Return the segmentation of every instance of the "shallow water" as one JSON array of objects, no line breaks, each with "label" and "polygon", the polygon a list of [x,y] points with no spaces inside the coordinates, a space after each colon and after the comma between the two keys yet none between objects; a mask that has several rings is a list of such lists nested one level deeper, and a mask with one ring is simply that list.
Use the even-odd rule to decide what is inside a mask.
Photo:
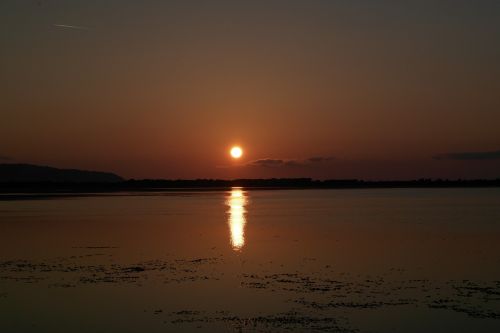
[{"label": "shallow water", "polygon": [[117,195],[66,196],[21,198],[15,195],[0,203],[0,332],[166,332],[211,332],[215,331],[284,332],[491,332],[500,330],[500,189],[379,189],[357,190],[282,190],[248,191],[236,188],[228,192],[121,193]]}]

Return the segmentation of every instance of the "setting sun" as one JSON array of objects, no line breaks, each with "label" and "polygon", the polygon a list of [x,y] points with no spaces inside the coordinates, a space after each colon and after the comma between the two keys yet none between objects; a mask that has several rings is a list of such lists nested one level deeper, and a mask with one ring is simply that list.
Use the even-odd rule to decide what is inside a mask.
[{"label": "setting sun", "polygon": [[237,146],[231,148],[230,153],[231,156],[236,159],[240,158],[242,156],[243,152],[241,148]]}]

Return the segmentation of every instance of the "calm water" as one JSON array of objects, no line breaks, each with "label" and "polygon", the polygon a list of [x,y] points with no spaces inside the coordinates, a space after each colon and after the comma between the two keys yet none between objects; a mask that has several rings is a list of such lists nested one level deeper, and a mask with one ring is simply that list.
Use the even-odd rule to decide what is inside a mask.
[{"label": "calm water", "polygon": [[249,191],[234,189],[229,192],[195,192],[130,194],[0,201],[0,332],[233,332],[496,332],[500,331],[500,189],[413,189]]}]

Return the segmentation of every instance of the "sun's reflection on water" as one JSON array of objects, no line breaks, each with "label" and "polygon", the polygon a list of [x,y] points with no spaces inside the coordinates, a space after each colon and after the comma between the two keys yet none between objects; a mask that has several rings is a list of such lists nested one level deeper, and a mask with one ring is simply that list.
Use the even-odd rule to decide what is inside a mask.
[{"label": "sun's reflection on water", "polygon": [[230,240],[232,248],[236,251],[240,251],[243,247],[245,243],[245,232],[246,216],[245,218],[246,211],[245,207],[247,203],[246,193],[240,188],[232,188],[226,203],[229,207],[228,213],[229,215],[228,222],[230,230]]}]

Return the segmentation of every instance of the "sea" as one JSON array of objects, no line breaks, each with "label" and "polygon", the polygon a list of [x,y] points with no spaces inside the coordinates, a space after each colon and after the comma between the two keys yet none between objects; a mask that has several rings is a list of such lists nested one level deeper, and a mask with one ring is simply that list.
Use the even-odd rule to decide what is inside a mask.
[{"label": "sea", "polygon": [[150,192],[26,194],[0,195],[0,332],[361,332],[500,332],[500,188],[368,189],[275,190],[232,188],[225,190],[170,190]]}]

